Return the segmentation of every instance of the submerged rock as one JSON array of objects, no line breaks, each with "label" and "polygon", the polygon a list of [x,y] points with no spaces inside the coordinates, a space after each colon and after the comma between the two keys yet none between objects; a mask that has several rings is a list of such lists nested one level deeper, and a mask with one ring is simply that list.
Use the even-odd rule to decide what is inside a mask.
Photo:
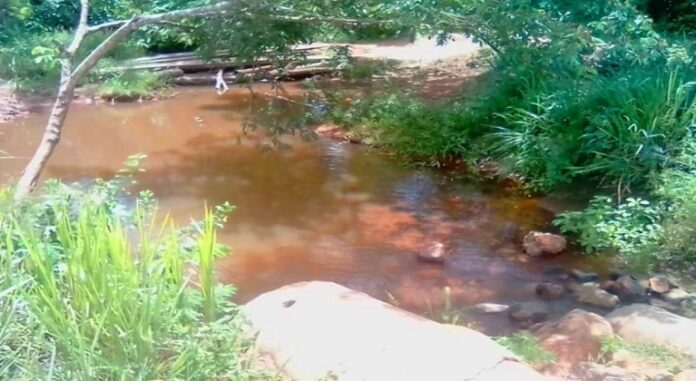
[{"label": "submerged rock", "polygon": [[422,250],[418,252],[417,258],[421,261],[430,263],[441,264],[445,262],[447,254],[446,249],[444,244],[440,242],[433,242]]},{"label": "submerged rock", "polygon": [[549,312],[547,305],[540,302],[524,302],[511,306],[509,313],[510,319],[519,323],[523,326],[530,326],[533,324],[543,322],[548,318]]},{"label": "submerged rock", "polygon": [[597,274],[593,272],[584,272],[576,269],[572,269],[574,270],[571,270],[570,275],[579,282],[581,283],[594,282],[598,281],[599,278]]},{"label": "submerged rock", "polygon": [[354,142],[354,139],[351,138],[347,130],[337,125],[330,123],[320,125],[313,131],[319,136],[325,137],[338,140],[342,140]]},{"label": "submerged rock", "polygon": [[535,292],[538,297],[545,300],[554,300],[562,298],[565,293],[565,287],[559,284],[546,282],[544,283],[539,283],[535,288]]},{"label": "submerged rock", "polygon": [[565,250],[567,243],[566,239],[562,236],[554,234],[535,231],[531,231],[523,238],[523,247],[525,252],[529,255],[534,257],[555,255],[560,253]]},{"label": "submerged rock", "polygon": [[607,320],[611,323],[616,334],[628,341],[670,346],[690,356],[696,356],[696,321],[677,315],[657,307],[645,304],[633,304],[615,310],[606,316]]},{"label": "submerged rock", "polygon": [[578,286],[574,291],[577,301],[606,309],[613,309],[618,305],[619,301],[618,296],[609,293],[592,284],[586,284]]},{"label": "submerged rock", "polygon": [[304,282],[283,287],[257,297],[243,308],[255,332],[257,350],[289,378],[298,381],[315,381],[331,375],[333,380],[344,381],[354,380],[373,381],[395,380],[404,381],[436,380],[441,381],[489,381],[496,380],[541,381],[546,379],[528,366],[519,362],[513,354],[484,335],[464,327],[438,323],[410,313],[361,293],[330,282]]},{"label": "submerged rock", "polygon": [[489,314],[503,313],[508,311],[511,307],[509,305],[490,303],[481,303],[473,306],[472,305],[472,309],[478,312]]},{"label": "submerged rock", "polygon": [[568,313],[556,322],[552,323],[543,323],[533,327],[533,332],[538,337],[540,345],[557,355],[558,363],[562,365],[571,365],[581,361],[585,361],[589,358],[596,357],[600,352],[602,340],[613,335],[612,325],[602,316],[579,309],[575,309]]}]

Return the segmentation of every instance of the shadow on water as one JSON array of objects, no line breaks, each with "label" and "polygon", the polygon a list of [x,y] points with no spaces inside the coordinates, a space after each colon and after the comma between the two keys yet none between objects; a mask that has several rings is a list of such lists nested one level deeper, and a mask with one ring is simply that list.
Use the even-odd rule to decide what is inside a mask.
[{"label": "shadow on water", "polygon": [[[263,98],[250,100],[248,90],[239,88],[221,97],[208,89],[183,89],[178,97],[144,104],[77,106],[71,112],[63,139],[45,175],[70,180],[111,175],[128,155],[139,152],[148,154],[147,171],[140,177],[140,186],[153,190],[160,200],[160,206],[181,223],[201,216],[204,202],[215,204],[229,201],[237,206],[228,225],[218,237],[233,248],[233,254],[218,261],[219,279],[238,285],[237,301],[245,302],[258,294],[292,282],[311,280],[335,281],[422,314],[442,304],[442,289],[449,286],[454,304],[467,305],[482,302],[508,302],[534,299],[533,286],[550,266],[560,265],[588,270],[601,268],[602,262],[571,254],[544,261],[530,259],[520,251],[518,243],[526,231],[546,226],[554,214],[546,208],[548,200],[511,195],[501,191],[487,190],[473,183],[454,182],[441,172],[410,168],[367,147],[320,139],[311,141],[295,136],[275,136],[262,129],[243,131],[250,111],[265,105]],[[28,157],[40,135],[44,116],[39,115],[7,126],[0,138],[0,148],[15,156]],[[452,252],[445,266],[424,265],[416,260],[417,251],[432,241],[442,241]],[[511,328],[504,316],[482,320],[482,328],[490,333],[501,333]],[[24,160],[2,160],[0,166],[7,182],[19,173]],[[286,120],[300,111],[291,106],[277,106],[269,119]],[[558,301],[551,309],[559,314],[573,306],[570,301]],[[300,95],[301,87],[285,85],[291,94]],[[290,149],[259,149],[277,147],[279,142]],[[264,118],[255,119],[263,126]]]}]

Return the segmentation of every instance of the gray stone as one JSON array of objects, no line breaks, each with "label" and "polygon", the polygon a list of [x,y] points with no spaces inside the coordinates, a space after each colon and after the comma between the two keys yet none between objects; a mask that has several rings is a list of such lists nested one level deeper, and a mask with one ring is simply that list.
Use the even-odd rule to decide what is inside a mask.
[{"label": "gray stone", "polygon": [[660,298],[651,297],[648,303],[653,306],[664,309],[677,314],[682,312],[682,309],[679,303],[672,303]]},{"label": "gray stone", "polygon": [[680,303],[687,299],[694,297],[684,290],[680,288],[674,288],[661,296],[667,301],[671,303]]},{"label": "gray stone", "polygon": [[509,316],[511,320],[528,325],[545,321],[548,317],[549,313],[547,305],[539,302],[522,302],[511,307],[509,311]]},{"label": "gray stone", "polygon": [[506,312],[510,309],[509,305],[490,303],[480,303],[473,306],[472,305],[472,309],[479,312],[487,314],[491,314],[502,313]]},{"label": "gray stone", "polygon": [[622,301],[628,303],[647,302],[648,298],[647,288],[641,284],[639,280],[629,275],[626,275],[619,278],[616,282],[619,286],[618,292],[617,294]]},{"label": "gray stone", "polygon": [[538,297],[545,300],[554,300],[562,298],[565,293],[565,287],[559,284],[551,283],[543,282],[545,283],[539,283],[535,288],[535,292]]},{"label": "gray stone", "polygon": [[527,365],[518,361],[514,355],[481,333],[459,326],[441,324],[405,311],[364,294],[330,282],[304,282],[286,286],[259,296],[244,306],[243,311],[251,324],[258,352],[289,378],[298,381],[316,381],[330,375],[337,381],[381,381],[388,380],[411,381],[435,380],[442,381],[491,381],[496,380],[541,381],[546,379]]},{"label": "gray stone", "polygon": [[598,276],[596,273],[592,272],[584,272],[576,269],[572,269],[570,273],[572,277],[576,279],[577,281],[581,283],[594,282],[598,280]]},{"label": "gray stone", "polygon": [[635,304],[618,308],[606,316],[611,323],[616,334],[628,341],[670,346],[689,356],[696,356],[696,321],[677,315],[663,309],[645,304]]},{"label": "gray stone", "polygon": [[588,284],[584,284],[576,288],[575,293],[576,301],[607,309],[613,309],[618,305],[619,301],[618,297],[605,291],[594,285]]}]

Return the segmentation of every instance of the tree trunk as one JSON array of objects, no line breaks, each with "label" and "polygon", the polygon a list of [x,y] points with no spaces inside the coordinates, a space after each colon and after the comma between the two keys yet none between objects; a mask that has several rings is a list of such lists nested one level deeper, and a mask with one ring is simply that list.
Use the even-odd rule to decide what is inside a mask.
[{"label": "tree trunk", "polygon": [[60,140],[63,125],[69,110],[74,95],[76,84],[70,76],[62,76],[59,91],[51,112],[43,135],[40,143],[34,155],[26,167],[21,177],[16,186],[15,199],[20,200],[24,198],[33,191],[44,167]]}]

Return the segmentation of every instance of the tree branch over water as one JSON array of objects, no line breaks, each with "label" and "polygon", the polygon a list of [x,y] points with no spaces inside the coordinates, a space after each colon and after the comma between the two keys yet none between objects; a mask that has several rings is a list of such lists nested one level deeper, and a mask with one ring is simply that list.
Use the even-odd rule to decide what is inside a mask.
[{"label": "tree branch over water", "polygon": [[[314,16],[286,9],[280,14],[262,15],[255,16],[252,12],[244,13],[244,6],[259,6],[259,2],[248,2],[241,0],[222,1],[209,5],[160,13],[137,15],[125,20],[111,21],[89,26],[89,0],[80,0],[81,5],[79,21],[71,43],[67,48],[61,49],[61,75],[57,95],[49,116],[41,141],[35,153],[25,168],[16,186],[15,198],[21,200],[33,191],[46,164],[60,141],[65,121],[79,81],[104,57],[133,32],[145,26],[170,23],[192,18],[219,18],[232,17],[239,14],[252,19],[258,18],[259,22],[267,21],[283,21],[305,23],[313,22],[346,25],[355,25],[365,23],[376,23],[372,21],[335,17]],[[84,40],[90,33],[113,30],[102,42],[83,59],[76,62],[76,57]]]}]

